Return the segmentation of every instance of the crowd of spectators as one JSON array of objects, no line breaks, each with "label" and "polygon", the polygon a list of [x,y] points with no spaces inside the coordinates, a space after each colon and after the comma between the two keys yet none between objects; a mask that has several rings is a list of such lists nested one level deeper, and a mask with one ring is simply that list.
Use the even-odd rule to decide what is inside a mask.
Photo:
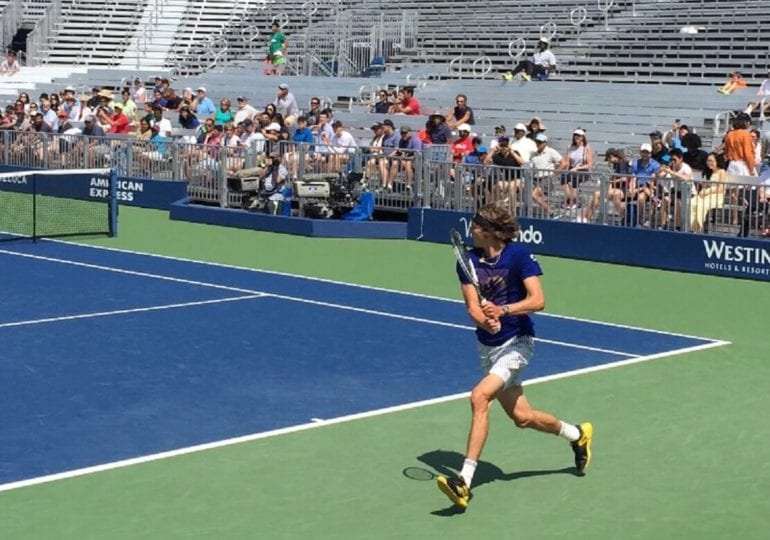
[{"label": "crowd of spectators", "polygon": [[[490,139],[474,132],[478,119],[468,95],[458,94],[453,105],[426,115],[413,87],[378,91],[368,108],[372,118],[371,138],[358,136],[314,96],[302,107],[285,82],[278,83],[274,98],[255,107],[244,94],[237,97],[234,105],[227,96],[213,100],[205,87],[175,89],[169,80],[158,76],[151,86],[138,79],[118,92],[98,86],[80,95],[69,85],[59,93],[41,94],[34,100],[24,91],[0,118],[0,130],[92,136],[121,136],[151,143],[139,153],[139,161],[148,166],[163,159],[170,138],[190,145],[189,158],[183,169],[188,178],[216,168],[223,147],[228,174],[244,168],[243,148],[266,157],[280,149],[282,160],[292,178],[300,174],[297,154],[286,150],[291,142],[313,145],[303,171],[338,172],[348,168],[358,147],[366,148],[361,164],[368,187],[386,194],[395,191],[410,193],[416,188],[414,158],[430,146],[443,147],[454,165],[523,169],[534,168],[536,181],[531,192],[532,201],[548,216],[569,215],[577,221],[591,221],[602,202],[600,191],[580,189],[597,169],[599,159],[590,143],[590,132],[577,126],[564,148],[553,148],[546,123],[539,117],[514,122],[512,131],[498,125]],[[736,117],[732,128],[710,155],[704,148],[700,136],[677,119],[667,131],[651,131],[648,142],[633,150],[610,148],[603,157],[614,176],[606,193],[607,204],[631,226],[669,226],[681,228],[685,218],[693,230],[703,230],[707,213],[727,201],[748,207],[767,205],[770,192],[763,186],[750,197],[712,185],[724,181],[724,175],[757,176],[763,171],[763,159],[770,149],[757,130],[751,130],[751,117],[744,112]],[[522,199],[522,174],[495,175],[494,182],[468,188],[478,197]],[[692,181],[690,218],[682,217],[680,181]],[[398,118],[426,117],[424,128],[415,129]],[[554,189],[562,191],[557,208],[553,208]],[[2,66],[14,65],[10,56]],[[535,69],[523,62],[522,70]],[[539,52],[549,52],[544,42]],[[88,155],[99,156],[98,148]]]}]

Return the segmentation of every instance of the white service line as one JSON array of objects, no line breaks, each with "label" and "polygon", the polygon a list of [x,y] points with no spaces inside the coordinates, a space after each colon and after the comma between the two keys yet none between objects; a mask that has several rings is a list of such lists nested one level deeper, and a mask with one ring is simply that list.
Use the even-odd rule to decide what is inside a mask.
[{"label": "white service line", "polygon": [[[9,483],[0,485],[0,492],[8,491],[55,481],[87,475],[204,451],[316,428],[413,409],[469,397],[470,391],[456,394],[354,414],[339,417],[326,420],[315,418],[309,423],[226,439],[178,449],[133,458]],[[726,345],[730,342],[716,341],[715,342],[609,363],[531,379],[524,382],[525,387],[542,383],[652,360]]]},{"label": "white service line", "polygon": [[128,314],[173,309],[229,302],[266,297],[264,293],[251,295],[182,303],[170,304],[136,308],[130,308],[117,310],[79,314],[14,322],[0,323],[0,328],[16,327],[56,322]]},{"label": "white service line", "polygon": [[[358,307],[327,302],[286,295],[267,293],[260,291],[238,288],[179,278],[100,265],[23,253],[10,252],[5,250],[0,250],[0,253],[6,253],[23,257],[107,271],[136,276],[165,280],[187,284],[235,291],[257,296],[269,297],[301,303],[385,317],[438,326],[468,330],[475,330],[475,327],[464,324],[453,323]],[[536,341],[578,349],[605,353],[628,357],[634,357],[635,355],[625,352],[603,349],[582,345],[536,338]]]}]

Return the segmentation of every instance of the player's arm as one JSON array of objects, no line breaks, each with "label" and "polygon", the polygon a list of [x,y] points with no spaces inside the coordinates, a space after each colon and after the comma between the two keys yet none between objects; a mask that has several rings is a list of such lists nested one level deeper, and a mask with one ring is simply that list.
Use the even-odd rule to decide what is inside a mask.
[{"label": "player's arm", "polygon": [[495,319],[510,315],[523,315],[542,310],[545,305],[544,294],[541,281],[539,276],[531,276],[523,280],[527,295],[523,300],[511,304],[497,305],[490,303],[486,303],[478,308],[488,317]]},{"label": "player's arm", "polygon": [[[462,284],[461,289],[469,316],[476,326],[483,328],[492,334],[500,328],[495,326],[500,324],[496,317],[487,316],[481,306],[478,295],[475,288],[472,284]],[[491,304],[485,303],[485,305],[493,305]]]}]

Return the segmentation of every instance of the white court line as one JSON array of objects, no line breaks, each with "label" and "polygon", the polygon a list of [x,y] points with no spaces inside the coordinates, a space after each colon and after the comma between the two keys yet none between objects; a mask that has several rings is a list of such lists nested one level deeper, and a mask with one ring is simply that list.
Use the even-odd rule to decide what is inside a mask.
[{"label": "white court line", "polygon": [[[57,243],[100,250],[162,259],[251,272],[301,279],[368,290],[376,291],[454,303],[464,303],[461,299],[444,297],[367,285],[353,283],[292,273],[260,269],[215,262],[197,260],[188,258],[157,254],[112,247],[88,244],[58,239],[45,239],[46,242]],[[552,317],[626,329],[653,332],[660,334],[709,341],[714,339],[705,337],[616,323],[612,323],[590,319],[542,312],[538,312],[537,316]]]},{"label": "white court line", "polygon": [[132,313],[137,313],[173,309],[229,302],[259,298],[267,296],[263,294],[253,294],[251,295],[225,298],[163,305],[98,312],[80,314],[38,319],[5,323],[0,323],[0,328],[24,326],[64,321],[120,315]]},{"label": "white court line", "polygon": [[[267,293],[259,291],[225,286],[155,274],[74,261],[24,253],[18,253],[0,249],[0,253],[5,253],[22,257],[59,263],[129,275],[166,280],[175,282],[219,289],[231,290],[243,293],[265,297],[269,297],[301,303],[397,319],[465,330],[476,330],[472,326],[429,319],[364,308],[308,299],[286,295]],[[634,355],[626,352],[603,349],[583,345],[536,338],[537,341],[578,349],[599,352],[628,357],[633,357]]]},{"label": "white court line", "polygon": [[[456,394],[329,419],[312,419],[309,423],[226,439],[197,445],[79,469],[18,481],[0,485],[0,492],[10,491],[22,488],[126,467],[248,442],[311,429],[423,407],[469,397],[470,391]],[[537,384],[605,370],[667,357],[726,345],[730,342],[717,341],[710,343],[644,356],[609,363],[531,379],[524,382],[525,387]]]}]

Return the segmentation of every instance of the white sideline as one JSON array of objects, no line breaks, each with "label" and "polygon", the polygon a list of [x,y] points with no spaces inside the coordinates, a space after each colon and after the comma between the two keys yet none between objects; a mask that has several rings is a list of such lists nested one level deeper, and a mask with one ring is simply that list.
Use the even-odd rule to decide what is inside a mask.
[{"label": "white sideline", "polygon": [[[31,486],[113,470],[126,467],[243,443],[361,419],[432,405],[468,397],[470,392],[456,394],[360,413],[348,415],[326,420],[314,418],[309,423],[258,433],[241,436],[133,458],[14,482],[0,485],[0,493]],[[714,341],[714,342],[646,356],[637,357],[601,365],[535,378],[524,382],[525,387],[541,383],[643,362],[666,357],[727,345],[727,341]]]}]

